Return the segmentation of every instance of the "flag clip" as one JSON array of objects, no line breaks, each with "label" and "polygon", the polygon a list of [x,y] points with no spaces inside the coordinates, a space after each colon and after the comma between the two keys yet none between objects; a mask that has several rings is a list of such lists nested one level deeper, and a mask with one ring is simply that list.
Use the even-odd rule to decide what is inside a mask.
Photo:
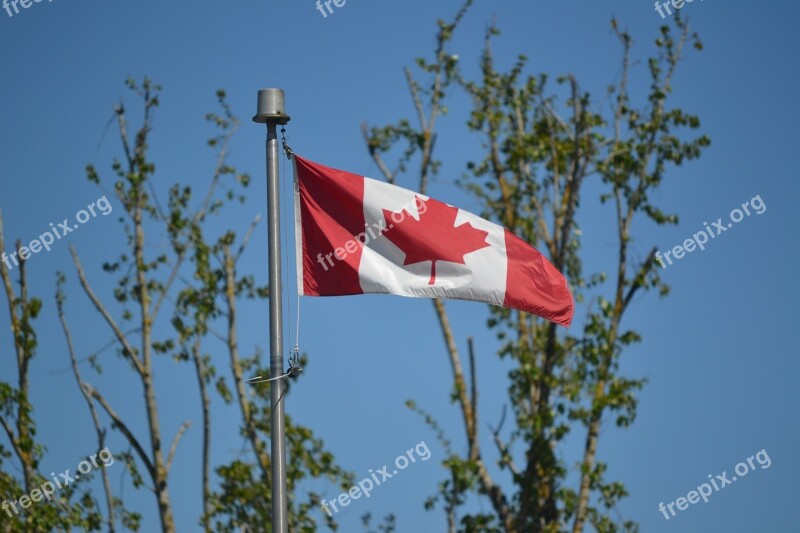
[{"label": "flag clip", "polygon": [[283,149],[287,159],[291,160],[294,154],[293,151],[287,142],[286,135],[286,131],[284,126],[281,129]]},{"label": "flag clip", "polygon": [[289,377],[294,378],[298,377],[303,370],[299,363],[299,356],[297,352],[297,348],[295,348],[295,352],[289,359],[289,370],[286,372],[278,376],[266,379],[262,376],[256,376],[247,380],[247,383],[254,384],[265,383],[282,379]]}]

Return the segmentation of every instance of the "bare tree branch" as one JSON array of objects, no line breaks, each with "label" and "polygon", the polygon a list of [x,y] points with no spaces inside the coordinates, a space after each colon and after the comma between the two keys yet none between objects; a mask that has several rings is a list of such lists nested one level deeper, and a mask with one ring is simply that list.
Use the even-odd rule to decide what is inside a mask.
[{"label": "bare tree branch", "polygon": [[140,459],[144,464],[152,480],[156,480],[156,471],[150,459],[134,435],[101,394],[101,393],[87,383],[84,383],[87,393],[98,401],[108,415],[112,420],[114,424],[123,434],[131,445],[136,451]]},{"label": "bare tree branch", "polygon": [[[57,312],[64,332],[73,373],[79,388],[88,406],[98,440],[98,451],[105,449],[105,430],[101,427],[100,420],[95,405],[90,396],[87,390],[84,386],[84,382],[81,376],[73,344],[70,330],[65,316],[63,306],[64,298],[59,287],[56,296]],[[116,520],[115,517],[115,506],[108,473],[106,469],[102,469],[101,473],[106,501],[108,514],[106,522],[109,533],[114,533]]]},{"label": "bare tree branch", "polygon": [[234,258],[234,260],[236,263],[244,251],[249,241],[253,234],[256,227],[259,223],[262,215],[258,214],[251,223],[245,235],[242,240],[241,244]]},{"label": "bare tree branch", "polygon": [[[0,275],[2,278],[7,298],[12,330],[16,340],[18,334],[19,326],[19,318],[15,304],[16,296],[8,269],[4,261],[0,261]],[[18,368],[22,367],[23,360],[25,355],[22,345],[18,342],[14,342]],[[2,211],[0,211],[0,251],[4,251],[6,247],[4,239],[4,233]]]},{"label": "bare tree branch", "polygon": [[394,175],[388,168],[375,147],[370,144],[370,137],[367,124],[364,122],[361,123],[361,132],[371,157],[378,167],[389,185],[395,183]]},{"label": "bare tree branch", "polygon": [[514,476],[518,476],[520,474],[515,464],[506,444],[502,440],[500,437],[500,433],[504,424],[507,410],[507,406],[505,404],[502,410],[501,419],[497,427],[492,429],[491,425],[488,426],[493,435],[494,441],[501,455],[501,461],[508,466]]},{"label": "bare tree branch", "polygon": [[252,413],[252,407],[245,390],[244,382],[238,348],[238,332],[236,324],[237,311],[235,285],[235,262],[231,253],[230,248],[227,244],[223,246],[224,261],[223,265],[225,278],[225,298],[228,314],[228,334],[225,340],[228,348],[235,386],[246,433],[258,461],[262,476],[265,483],[270,479],[271,466],[266,452],[266,448],[256,429]]},{"label": "bare tree branch", "polygon": [[470,395],[471,411],[471,422],[474,433],[475,433],[469,443],[470,450],[469,452],[470,460],[478,460],[479,449],[476,445],[478,440],[477,430],[478,426],[477,416],[478,394],[475,355],[473,338],[471,336],[467,338],[470,367],[470,371],[471,391]]},{"label": "bare tree branch", "polygon": [[187,420],[181,426],[173,439],[171,446],[166,459],[165,469],[168,474],[171,469],[172,461],[178,445],[183,435],[191,426],[191,422]]},{"label": "bare tree branch", "polygon": [[12,429],[4,417],[0,416],[0,425],[2,425],[11,443],[12,447],[17,448],[17,440],[14,433]]},{"label": "bare tree branch", "polygon": [[130,360],[140,375],[144,375],[144,369],[141,362],[138,358],[135,351],[128,341],[124,334],[105,307],[96,295],[89,284],[87,279],[85,273],[74,246],[70,245],[70,250],[79,278],[82,287],[96,309],[104,319],[125,351],[126,358]]},{"label": "bare tree branch", "polygon": [[425,115],[425,111],[419,95],[419,87],[413,77],[411,71],[408,67],[404,67],[404,74],[406,78],[407,84],[412,97],[415,109],[416,109],[421,130],[428,131],[428,123]]}]

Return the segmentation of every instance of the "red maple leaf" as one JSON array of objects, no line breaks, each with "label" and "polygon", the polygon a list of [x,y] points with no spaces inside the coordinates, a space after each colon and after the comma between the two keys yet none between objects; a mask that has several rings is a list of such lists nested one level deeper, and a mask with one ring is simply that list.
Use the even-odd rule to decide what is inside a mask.
[{"label": "red maple leaf", "polygon": [[474,228],[469,222],[454,226],[459,209],[430,198],[426,201],[418,197],[414,197],[419,214],[419,220],[414,219],[408,211],[394,212],[383,209],[383,214],[387,224],[385,234],[388,239],[405,253],[404,266],[428,261],[432,263],[429,285],[434,285],[436,273],[436,261],[443,261],[465,265],[464,256],[469,253],[490,246],[486,241],[489,232]]}]

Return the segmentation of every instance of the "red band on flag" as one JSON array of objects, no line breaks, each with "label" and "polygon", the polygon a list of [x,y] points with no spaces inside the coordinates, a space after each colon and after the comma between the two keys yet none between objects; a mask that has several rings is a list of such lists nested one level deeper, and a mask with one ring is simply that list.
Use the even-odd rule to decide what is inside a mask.
[{"label": "red band on flag", "polygon": [[359,281],[359,267],[362,250],[360,246],[353,252],[345,248],[364,228],[363,202],[364,184],[363,177],[314,163],[310,163],[294,155],[298,180],[301,215],[301,221],[314,221],[314,224],[302,224],[302,248],[303,294],[311,296],[331,296],[363,293]]},{"label": "red band on flag", "polygon": [[505,237],[507,260],[507,283],[504,306],[527,311],[569,328],[573,316],[573,301],[562,274],[539,252],[524,241],[506,229]]}]

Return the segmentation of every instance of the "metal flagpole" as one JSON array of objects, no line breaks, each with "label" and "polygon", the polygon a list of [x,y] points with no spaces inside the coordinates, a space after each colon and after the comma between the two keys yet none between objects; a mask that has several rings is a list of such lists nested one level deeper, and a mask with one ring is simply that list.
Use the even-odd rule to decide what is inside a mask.
[{"label": "metal flagpole", "polygon": [[[268,205],[269,295],[270,343],[270,377],[284,376],[282,314],[280,218],[279,157],[277,125],[285,125],[291,118],[285,114],[284,93],[282,89],[271,88],[258,91],[257,113],[253,118],[254,122],[267,124],[266,154]],[[284,389],[283,379],[273,379],[271,383],[271,444],[272,500],[272,533],[288,533],[288,518],[286,468],[284,405],[281,401]]]}]

